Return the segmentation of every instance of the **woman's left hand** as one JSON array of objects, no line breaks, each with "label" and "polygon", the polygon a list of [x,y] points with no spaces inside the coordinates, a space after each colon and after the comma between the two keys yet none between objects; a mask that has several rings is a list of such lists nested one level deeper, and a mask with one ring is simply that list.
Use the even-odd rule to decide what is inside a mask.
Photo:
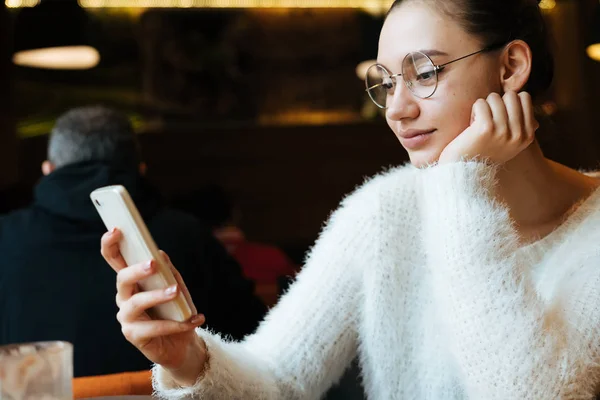
[{"label": "woman's left hand", "polygon": [[502,164],[512,159],[532,143],[535,137],[535,132],[539,128],[539,124],[535,118],[531,96],[526,92],[508,92],[502,97],[496,93],[492,93],[485,99],[478,99],[472,107],[471,125],[446,146],[439,157],[439,164],[475,159],[496,164]]}]

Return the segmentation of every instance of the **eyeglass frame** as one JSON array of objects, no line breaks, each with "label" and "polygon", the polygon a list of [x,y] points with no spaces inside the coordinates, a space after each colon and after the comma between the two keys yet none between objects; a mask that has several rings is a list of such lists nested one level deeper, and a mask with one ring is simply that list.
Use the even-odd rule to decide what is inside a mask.
[{"label": "eyeglass frame", "polygon": [[[443,64],[435,64],[429,55],[419,51],[414,51],[407,54],[403,59],[401,65],[404,65],[406,58],[415,53],[421,54],[427,58],[434,68],[433,71],[435,72],[436,82],[435,86],[431,94],[425,97],[419,96],[412,91],[405,79],[401,79],[414,97],[425,99],[432,97],[437,90],[439,80],[438,79],[438,74],[443,71],[446,66],[456,62],[481,53],[493,51],[505,46],[506,42],[499,43],[493,44],[475,52],[466,55],[445,63]],[[372,67],[377,66],[381,68],[387,72],[395,88],[397,80],[396,78],[403,75],[402,73],[390,74],[390,71],[386,67],[379,63],[375,63],[368,68],[365,78],[365,85],[368,85],[367,79],[368,75],[368,72]],[[370,90],[384,83],[379,83],[365,89],[368,94],[372,102],[378,107],[382,109],[387,109],[387,106],[382,106],[376,102],[371,94]]]}]

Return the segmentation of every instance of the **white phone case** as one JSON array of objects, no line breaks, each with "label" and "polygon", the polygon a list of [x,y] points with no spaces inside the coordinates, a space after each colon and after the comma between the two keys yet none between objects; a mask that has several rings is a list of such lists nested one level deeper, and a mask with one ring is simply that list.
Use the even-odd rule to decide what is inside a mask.
[{"label": "white phone case", "polygon": [[[129,194],[123,186],[116,185],[100,188],[93,191],[90,195],[92,201],[108,230],[111,230],[116,227],[121,231],[123,236],[120,245],[121,254],[129,266],[151,260],[155,260],[158,272],[139,283],[140,288],[145,291],[164,289],[177,283],[175,278],[169,267],[160,256],[159,251],[144,222]],[[183,293],[180,291],[177,297],[171,301],[153,308],[152,313],[154,318],[183,322],[192,317],[192,311]]]}]

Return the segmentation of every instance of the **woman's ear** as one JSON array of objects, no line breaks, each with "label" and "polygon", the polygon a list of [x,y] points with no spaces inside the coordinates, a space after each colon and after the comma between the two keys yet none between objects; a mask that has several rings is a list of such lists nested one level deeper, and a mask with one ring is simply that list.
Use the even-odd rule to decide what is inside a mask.
[{"label": "woman's ear", "polygon": [[515,40],[508,44],[505,48],[501,56],[501,81],[504,92],[510,91],[519,92],[524,88],[530,77],[532,65],[532,53],[528,44],[521,40]]}]

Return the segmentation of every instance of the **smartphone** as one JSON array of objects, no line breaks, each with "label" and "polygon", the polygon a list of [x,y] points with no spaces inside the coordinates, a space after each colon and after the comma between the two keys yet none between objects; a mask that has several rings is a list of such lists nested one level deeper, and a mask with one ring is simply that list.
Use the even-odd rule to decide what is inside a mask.
[{"label": "smartphone", "polygon": [[[89,195],[108,231],[117,228],[122,232],[122,239],[119,245],[122,256],[129,266],[151,260],[155,261],[157,268],[157,273],[139,282],[140,290],[147,291],[164,289],[177,283],[175,278],[169,266],[163,259],[138,210],[125,187],[117,185],[96,189]],[[170,302],[159,305],[149,310],[152,317],[156,319],[172,320],[182,322],[192,317],[192,309],[183,293],[179,291],[178,296]]]}]

